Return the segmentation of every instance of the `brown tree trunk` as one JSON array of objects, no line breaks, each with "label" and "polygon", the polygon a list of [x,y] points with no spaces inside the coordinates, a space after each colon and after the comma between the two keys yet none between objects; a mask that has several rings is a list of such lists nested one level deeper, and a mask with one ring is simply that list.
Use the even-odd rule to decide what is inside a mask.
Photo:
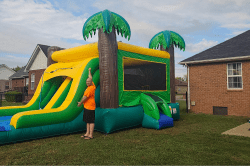
[{"label": "brown tree trunk", "polygon": [[115,31],[115,30],[114,26],[111,33],[109,34],[101,29],[99,29],[98,36],[98,43],[99,59],[100,81],[100,107],[103,108],[118,108],[119,106],[119,101],[118,97],[119,93],[118,88],[118,79],[117,58],[117,52],[118,48]]},{"label": "brown tree trunk", "polygon": [[160,49],[163,51],[165,51],[169,53],[170,55],[170,89],[171,103],[175,103],[176,102],[175,95],[175,69],[174,54],[174,46],[172,45],[168,48],[164,49],[162,45],[161,44]]}]

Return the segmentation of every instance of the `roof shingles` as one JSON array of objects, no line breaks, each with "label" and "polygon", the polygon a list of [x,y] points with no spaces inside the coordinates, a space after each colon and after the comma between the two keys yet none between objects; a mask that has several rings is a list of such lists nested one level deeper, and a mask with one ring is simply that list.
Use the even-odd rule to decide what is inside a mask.
[{"label": "roof shingles", "polygon": [[17,78],[23,78],[23,76],[27,76],[28,77],[29,76],[28,72],[24,72],[24,70],[26,66],[23,67],[15,73],[9,77],[10,79]]}]

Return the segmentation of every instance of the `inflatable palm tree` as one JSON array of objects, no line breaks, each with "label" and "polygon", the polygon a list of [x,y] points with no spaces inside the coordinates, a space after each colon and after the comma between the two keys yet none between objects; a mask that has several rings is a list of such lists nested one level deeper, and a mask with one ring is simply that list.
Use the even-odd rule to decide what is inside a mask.
[{"label": "inflatable palm tree", "polygon": [[162,31],[157,34],[151,39],[149,44],[149,48],[158,48],[160,45],[160,49],[163,51],[167,51],[170,55],[170,80],[171,98],[171,103],[175,103],[175,72],[174,53],[174,48],[173,46],[180,48],[180,50],[186,51],[185,50],[185,43],[184,39],[177,33],[172,31],[165,30],[167,31]]},{"label": "inflatable palm tree", "polygon": [[118,47],[116,37],[115,31],[116,29],[118,36],[121,32],[121,36],[130,39],[131,34],[129,25],[125,19],[119,15],[115,13],[108,10],[104,10],[95,14],[88,18],[83,27],[83,37],[85,41],[90,35],[92,38],[92,32],[96,33],[96,29],[98,29],[98,43],[99,59],[100,81],[100,108],[119,108],[119,101],[118,80],[117,57],[117,51]]}]

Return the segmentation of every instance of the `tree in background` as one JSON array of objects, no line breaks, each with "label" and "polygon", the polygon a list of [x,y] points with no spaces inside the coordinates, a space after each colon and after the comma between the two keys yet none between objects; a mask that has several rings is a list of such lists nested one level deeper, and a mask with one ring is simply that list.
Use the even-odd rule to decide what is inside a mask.
[{"label": "tree in background", "polygon": [[186,81],[186,75],[183,76],[185,77],[176,77],[175,79],[182,81]]},{"label": "tree in background", "polygon": [[176,77],[175,79],[182,81],[182,78],[180,77]]},{"label": "tree in background", "polygon": [[183,80],[186,81],[187,81],[187,77],[186,73],[183,77]]},{"label": "tree in background", "polygon": [[175,72],[174,53],[174,47],[172,46],[179,47],[181,51],[183,49],[184,52],[185,50],[185,43],[184,39],[177,33],[172,31],[165,30],[167,31],[162,31],[158,33],[151,39],[149,44],[149,48],[153,48],[158,49],[159,45],[160,46],[160,50],[168,52],[170,55],[170,89],[171,99],[171,103],[175,103]]},{"label": "tree in background", "polygon": [[100,81],[100,108],[119,108],[119,99],[118,80],[117,57],[117,52],[118,48],[115,30],[116,30],[118,35],[121,33],[121,36],[130,39],[131,34],[129,25],[125,19],[119,15],[115,13],[108,10],[104,10],[95,14],[88,18],[83,27],[83,37],[85,41],[90,35],[92,38],[92,32],[96,33],[96,29],[98,29],[98,43],[99,59]]},{"label": "tree in background", "polygon": [[17,67],[11,69],[14,70],[16,72],[20,70],[22,67],[17,66]]}]

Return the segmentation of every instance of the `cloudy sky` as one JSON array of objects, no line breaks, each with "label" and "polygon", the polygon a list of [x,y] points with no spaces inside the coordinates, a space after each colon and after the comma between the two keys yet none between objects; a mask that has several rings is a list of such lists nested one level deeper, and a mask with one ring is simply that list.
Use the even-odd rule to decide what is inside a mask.
[{"label": "cloudy sky", "polygon": [[98,36],[96,35],[86,41],[82,38],[82,28],[86,20],[92,15],[100,11],[107,9],[120,15],[128,21],[131,31],[131,37],[130,41],[120,36],[117,37],[117,40],[136,45],[148,48],[149,41],[157,33],[164,30],[169,30],[177,32],[184,38],[186,45],[186,51],[181,51],[175,48],[176,77],[182,77],[186,72],[186,68],[177,63],[183,60],[246,31],[250,28],[250,0],[244,0],[170,0],[104,0],[34,0],[0,0],[0,64],[5,64],[10,67],[23,66],[27,63],[37,44],[41,44],[69,48],[98,41]]}]

